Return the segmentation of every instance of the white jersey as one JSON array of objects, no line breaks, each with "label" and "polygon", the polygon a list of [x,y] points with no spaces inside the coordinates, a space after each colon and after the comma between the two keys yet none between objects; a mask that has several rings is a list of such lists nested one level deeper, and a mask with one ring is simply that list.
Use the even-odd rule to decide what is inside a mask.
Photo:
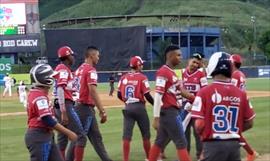
[{"label": "white jersey", "polygon": [[18,88],[19,95],[27,94],[26,93],[26,88],[28,88],[24,85],[19,85]]},{"label": "white jersey", "polygon": [[12,84],[12,80],[9,76],[5,76],[3,79],[5,82],[5,86],[11,86]]}]

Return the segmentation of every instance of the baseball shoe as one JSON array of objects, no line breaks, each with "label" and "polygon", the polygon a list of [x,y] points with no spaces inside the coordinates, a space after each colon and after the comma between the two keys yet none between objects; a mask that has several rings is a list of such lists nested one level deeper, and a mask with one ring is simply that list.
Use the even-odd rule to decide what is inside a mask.
[{"label": "baseball shoe", "polygon": [[254,161],[259,155],[255,150],[254,153],[252,155],[248,154],[247,155],[246,160],[249,161]]}]

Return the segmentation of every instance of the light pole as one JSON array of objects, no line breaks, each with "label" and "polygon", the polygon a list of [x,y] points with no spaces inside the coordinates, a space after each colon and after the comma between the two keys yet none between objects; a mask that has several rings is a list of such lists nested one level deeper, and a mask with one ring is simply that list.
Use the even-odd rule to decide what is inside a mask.
[{"label": "light pole", "polygon": [[251,16],[251,21],[253,25],[253,59],[255,59],[256,55],[256,46],[257,48],[256,39],[256,17],[255,16]]}]

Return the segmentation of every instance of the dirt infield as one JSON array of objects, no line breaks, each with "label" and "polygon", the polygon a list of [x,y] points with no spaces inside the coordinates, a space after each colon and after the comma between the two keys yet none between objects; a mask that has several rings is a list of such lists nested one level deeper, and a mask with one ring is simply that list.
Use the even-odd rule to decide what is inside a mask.
[{"label": "dirt infield", "polygon": [[[122,107],[125,105],[120,101],[119,101],[116,95],[116,94],[113,96],[109,96],[108,93],[102,92],[104,93],[100,93],[100,97],[105,108],[117,108]],[[259,97],[270,97],[270,91],[248,91],[248,95],[250,98]],[[0,113],[0,117],[5,116],[11,116],[24,115],[27,113],[25,112],[15,112],[11,113]],[[3,101],[4,99],[9,100],[18,100],[18,97],[16,96],[12,97],[11,97],[2,98],[1,96],[0,100]],[[153,96],[153,93],[152,94]]]}]

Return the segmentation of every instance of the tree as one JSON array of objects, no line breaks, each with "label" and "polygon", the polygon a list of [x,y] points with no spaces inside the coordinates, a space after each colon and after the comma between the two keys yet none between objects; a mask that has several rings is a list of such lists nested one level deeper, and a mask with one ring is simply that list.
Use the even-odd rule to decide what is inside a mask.
[{"label": "tree", "polygon": [[258,44],[258,46],[264,53],[268,58],[269,60],[270,58],[270,30],[269,30],[265,32],[264,32],[260,38]]}]

